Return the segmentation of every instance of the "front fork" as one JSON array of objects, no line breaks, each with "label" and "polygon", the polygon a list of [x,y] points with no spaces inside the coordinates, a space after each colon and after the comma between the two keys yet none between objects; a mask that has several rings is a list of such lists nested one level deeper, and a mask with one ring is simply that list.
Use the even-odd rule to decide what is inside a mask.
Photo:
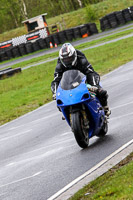
[{"label": "front fork", "polygon": [[89,129],[89,121],[87,115],[85,111],[85,107],[82,103],[81,107],[82,105],[82,108],[80,108],[76,107],[78,108],[70,106],[70,124],[72,124],[72,119],[71,114],[75,112],[80,112],[82,116],[83,120],[83,124],[85,129]]}]

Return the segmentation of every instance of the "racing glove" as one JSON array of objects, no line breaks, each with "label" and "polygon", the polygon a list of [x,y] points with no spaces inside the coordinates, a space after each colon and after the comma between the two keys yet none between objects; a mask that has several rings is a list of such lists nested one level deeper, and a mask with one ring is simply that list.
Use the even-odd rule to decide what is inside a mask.
[{"label": "racing glove", "polygon": [[54,93],[53,96],[53,100],[56,100],[56,93]]}]

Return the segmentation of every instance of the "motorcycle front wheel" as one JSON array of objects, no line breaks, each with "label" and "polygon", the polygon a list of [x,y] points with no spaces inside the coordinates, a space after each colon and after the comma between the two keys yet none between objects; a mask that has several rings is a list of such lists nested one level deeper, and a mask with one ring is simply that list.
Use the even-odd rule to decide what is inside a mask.
[{"label": "motorcycle front wheel", "polygon": [[78,144],[81,148],[87,148],[89,144],[88,129],[85,128],[84,123],[83,117],[81,113],[78,111],[79,112],[72,113],[71,116],[71,126],[72,130],[74,133],[75,138]]}]

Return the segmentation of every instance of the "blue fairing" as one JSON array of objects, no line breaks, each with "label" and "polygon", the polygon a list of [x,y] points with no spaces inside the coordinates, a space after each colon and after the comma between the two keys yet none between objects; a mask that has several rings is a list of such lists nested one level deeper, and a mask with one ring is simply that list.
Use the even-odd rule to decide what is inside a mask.
[{"label": "blue fairing", "polygon": [[[103,124],[104,114],[104,112],[100,103],[96,96],[90,94],[87,87],[85,83],[86,79],[85,76],[84,76],[78,86],[77,82],[74,82],[74,84],[77,84],[75,88],[69,89],[69,83],[68,84],[68,88],[67,85],[63,86],[67,88],[63,89],[62,88],[61,82],[59,85],[56,95],[57,106],[60,107],[61,110],[69,125],[70,125],[70,123],[69,116],[67,112],[69,107],[72,106],[77,105],[84,104],[87,115],[89,115],[89,119],[90,121],[89,126],[90,126],[88,134],[89,138],[97,134],[100,130]],[[68,81],[70,82],[72,81]]]},{"label": "blue fairing", "polygon": [[58,105],[59,106],[68,106],[80,103],[85,101],[87,100],[83,98],[84,93],[85,94],[89,94],[88,91],[88,90],[85,83],[85,78],[83,78],[83,80],[79,86],[71,90],[63,90],[60,86],[60,84],[57,91],[57,103],[59,99],[60,100],[62,101],[62,104]]}]

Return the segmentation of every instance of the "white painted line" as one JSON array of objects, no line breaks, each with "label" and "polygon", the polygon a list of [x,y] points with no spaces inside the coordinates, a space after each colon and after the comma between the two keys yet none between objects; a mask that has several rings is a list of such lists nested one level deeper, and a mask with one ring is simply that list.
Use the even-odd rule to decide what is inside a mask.
[{"label": "white painted line", "polygon": [[26,131],[25,131],[17,134],[6,137],[5,137],[1,139],[0,138],[0,142],[7,140],[12,138],[17,137],[30,132],[33,130],[31,129]]},{"label": "white painted line", "polygon": [[18,127],[13,127],[7,130],[11,131],[9,130],[14,130]]},{"label": "white painted line", "polygon": [[7,164],[6,167],[11,166],[15,164],[14,162]]},{"label": "white painted line", "polygon": [[52,117],[54,117],[61,114],[60,113],[59,111],[58,111],[54,113],[45,117],[35,120],[29,123],[34,123],[42,121],[46,119],[48,119]]},{"label": "white painted line", "polygon": [[55,194],[46,200],[53,200],[55,199],[70,188],[83,179],[87,176],[89,175],[100,167],[116,155],[126,148],[130,145],[133,144],[133,140],[130,141],[121,147],[113,153],[111,154],[107,157],[92,168],[85,173],[79,177],[77,178],[69,184],[63,188]]},{"label": "white painted line", "polygon": [[[58,111],[54,113],[45,117],[32,121],[28,123],[22,124],[22,125],[11,128],[8,130],[14,130],[24,126],[28,125],[28,126],[33,123],[33,124],[37,124],[35,123],[40,122],[44,120],[48,119],[52,117],[54,117],[58,115],[60,115],[60,111],[59,113]],[[17,119],[16,118],[16,120],[17,120]]]},{"label": "white painted line", "polygon": [[44,172],[42,171],[40,171],[36,173],[32,176],[34,177],[39,175]]},{"label": "white painted line", "polygon": [[[54,148],[54,149],[47,152],[46,153],[46,154],[43,153],[42,155],[38,152],[39,154],[38,159],[39,157],[41,158],[43,156],[44,157],[52,155],[52,154],[57,152],[58,151],[62,150],[63,152],[63,150],[66,146],[68,141],[69,142],[74,141],[76,140],[72,137],[73,138],[65,139],[62,141],[54,142],[49,145],[36,149],[33,150],[25,153],[21,154],[22,156],[35,153],[38,151],[42,151],[40,150],[46,149],[51,147]],[[18,164],[29,161],[36,159],[37,159],[37,156],[33,156],[35,157],[27,158],[27,159],[16,162],[11,162],[14,163],[10,165],[9,163],[9,166],[13,165]],[[64,144],[62,148],[62,145],[60,148],[56,149],[55,148],[54,146],[58,146],[58,148],[60,144],[61,146],[64,142],[65,143],[65,147]],[[48,152],[52,152],[50,153],[48,155]],[[6,166],[8,166],[7,164]]]},{"label": "white painted line", "polygon": [[1,128],[8,125],[9,124],[16,122],[14,121],[18,121],[18,120],[23,118],[33,113],[38,111],[39,110],[43,109],[51,104],[55,103],[55,101],[52,101],[48,103],[32,111],[27,113],[22,116],[18,117],[18,118],[11,121],[7,123],[0,126],[0,128]]},{"label": "white painted line", "polygon": [[74,134],[71,132],[67,132],[60,135],[63,136],[71,134]]},{"label": "white painted line", "polygon": [[17,183],[25,180],[30,179],[39,175],[42,173],[43,173],[43,171],[39,171],[41,172],[38,172],[32,175],[33,176],[24,177],[26,178],[19,179],[15,181],[13,181],[11,182],[0,186],[0,188],[4,187]]},{"label": "white painted line", "polygon": [[[45,159],[43,158],[48,157],[57,153],[63,150],[63,147],[59,147],[58,149],[53,149],[44,153],[34,156],[30,157],[27,158],[22,160],[22,159],[15,162],[14,161],[12,165],[9,166],[16,165],[14,166],[18,165],[23,164],[27,162],[31,162],[38,159]],[[10,165],[5,165],[8,166]]]},{"label": "white painted line", "polygon": [[111,110],[123,107],[128,105],[133,104],[133,101],[131,101],[131,102],[120,105],[109,109],[111,109]]},{"label": "white painted line", "polygon": [[130,113],[116,117],[110,118],[109,121],[114,120],[121,119],[121,118],[133,115],[133,111],[132,113]]}]

